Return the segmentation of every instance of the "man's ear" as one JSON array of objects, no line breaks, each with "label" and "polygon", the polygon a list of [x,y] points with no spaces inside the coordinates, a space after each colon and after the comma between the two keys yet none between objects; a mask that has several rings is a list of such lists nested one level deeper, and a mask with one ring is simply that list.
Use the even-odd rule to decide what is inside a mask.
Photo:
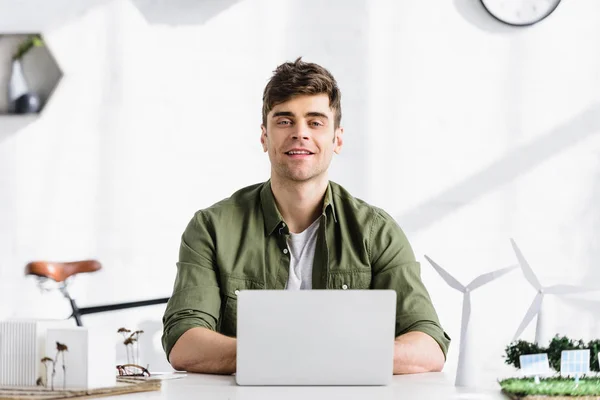
[{"label": "man's ear", "polygon": [[264,153],[268,151],[268,147],[267,143],[268,143],[267,135],[267,131],[265,126],[261,124],[261,139],[260,139],[263,149]]},{"label": "man's ear", "polygon": [[336,154],[340,154],[343,144],[343,136],[344,130],[342,127],[338,127],[335,131],[334,138],[334,149],[333,149]]}]

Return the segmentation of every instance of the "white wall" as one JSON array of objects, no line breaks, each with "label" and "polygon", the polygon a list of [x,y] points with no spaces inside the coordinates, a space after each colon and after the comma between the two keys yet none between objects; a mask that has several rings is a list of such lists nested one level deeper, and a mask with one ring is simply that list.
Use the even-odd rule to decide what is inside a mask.
[{"label": "white wall", "polygon": [[[593,283],[599,279],[600,187],[600,3],[594,0],[564,1],[549,19],[528,29],[507,29],[486,15],[476,0],[351,0],[323,2],[315,0],[252,0],[213,2],[94,1],[73,10],[66,0],[46,11],[38,0],[18,4],[5,0],[0,2],[0,31],[42,31],[63,70],[64,78],[39,120],[26,124],[0,117],[0,316],[67,316],[69,310],[58,294],[39,294],[33,280],[23,278],[23,266],[31,259],[70,260],[93,257],[104,263],[102,272],[78,278],[71,289],[81,305],[168,296],[171,290],[180,235],[194,211],[218,201],[240,187],[267,179],[270,164],[258,145],[262,89],[277,64],[300,56],[330,68],[342,88],[346,145],[334,162],[330,176],[358,196],[387,210],[403,226],[423,267],[423,276],[447,331],[454,339],[447,368],[456,363],[460,327],[461,295],[447,287],[422,257],[427,254],[466,283],[479,274],[516,263],[508,239],[514,237],[543,283]],[[503,368],[501,356],[535,294],[518,271],[473,293],[474,330],[489,329],[477,339],[481,363],[488,369]],[[555,331],[585,338],[600,337],[597,307],[579,313],[571,301],[549,301]],[[161,306],[86,317],[86,324],[139,325],[159,349]],[[152,366],[166,367],[158,352],[147,357]],[[529,328],[522,337],[532,340],[534,331]]]}]

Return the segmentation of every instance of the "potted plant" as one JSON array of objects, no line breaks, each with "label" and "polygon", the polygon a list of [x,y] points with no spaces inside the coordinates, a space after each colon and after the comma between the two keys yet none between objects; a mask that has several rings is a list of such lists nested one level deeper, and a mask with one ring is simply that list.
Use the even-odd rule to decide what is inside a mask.
[{"label": "potted plant", "polygon": [[12,69],[11,76],[8,87],[8,95],[10,111],[16,114],[23,114],[40,112],[41,107],[41,102],[39,96],[30,89],[23,70],[23,57],[35,47],[39,47],[43,46],[43,41],[40,35],[29,35],[21,44],[12,58]]}]

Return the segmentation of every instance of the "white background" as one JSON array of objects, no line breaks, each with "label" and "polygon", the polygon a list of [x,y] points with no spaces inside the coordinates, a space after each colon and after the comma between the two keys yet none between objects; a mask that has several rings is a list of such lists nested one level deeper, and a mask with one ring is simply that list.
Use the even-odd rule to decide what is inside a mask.
[{"label": "white background", "polygon": [[[600,276],[600,4],[595,0],[563,1],[549,18],[527,29],[509,28],[490,18],[477,0],[382,0],[98,1],[0,0],[0,32],[42,32],[65,75],[39,119],[0,116],[0,317],[67,317],[70,309],[59,293],[39,293],[32,278],[23,277],[23,268],[29,260],[75,260],[95,257],[103,263],[102,271],[75,279],[70,290],[81,306],[170,296],[174,277],[180,235],[194,212],[228,196],[238,188],[268,179],[269,163],[259,144],[262,91],[273,70],[280,63],[300,56],[329,68],[342,89],[345,147],[332,164],[331,177],[357,196],[390,212],[404,229],[422,266],[422,274],[446,331],[453,338],[447,368],[455,368],[460,336],[461,294],[447,286],[423,258],[426,253],[465,284],[480,274],[516,263],[508,238],[515,238],[542,283],[594,284]],[[472,293],[472,320],[479,361],[487,369],[502,369],[504,351],[535,294],[518,270]],[[86,317],[84,324],[145,329],[144,356],[154,370],[166,369],[159,340],[164,305]],[[587,340],[600,337],[598,296],[588,296],[592,307],[582,308],[582,300],[547,300],[551,331]],[[522,335],[532,341],[534,323]]]}]

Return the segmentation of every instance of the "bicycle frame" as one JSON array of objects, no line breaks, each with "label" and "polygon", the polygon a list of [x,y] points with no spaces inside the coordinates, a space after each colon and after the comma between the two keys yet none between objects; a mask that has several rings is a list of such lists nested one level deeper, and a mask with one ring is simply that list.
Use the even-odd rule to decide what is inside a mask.
[{"label": "bicycle frame", "polygon": [[82,308],[78,307],[74,299],[70,295],[67,290],[66,285],[62,284],[59,289],[62,293],[69,301],[72,309],[72,313],[68,318],[74,318],[78,326],[83,326],[81,318],[84,315],[132,308],[168,303],[169,297],[131,302],[108,304],[90,307],[84,307]]}]

